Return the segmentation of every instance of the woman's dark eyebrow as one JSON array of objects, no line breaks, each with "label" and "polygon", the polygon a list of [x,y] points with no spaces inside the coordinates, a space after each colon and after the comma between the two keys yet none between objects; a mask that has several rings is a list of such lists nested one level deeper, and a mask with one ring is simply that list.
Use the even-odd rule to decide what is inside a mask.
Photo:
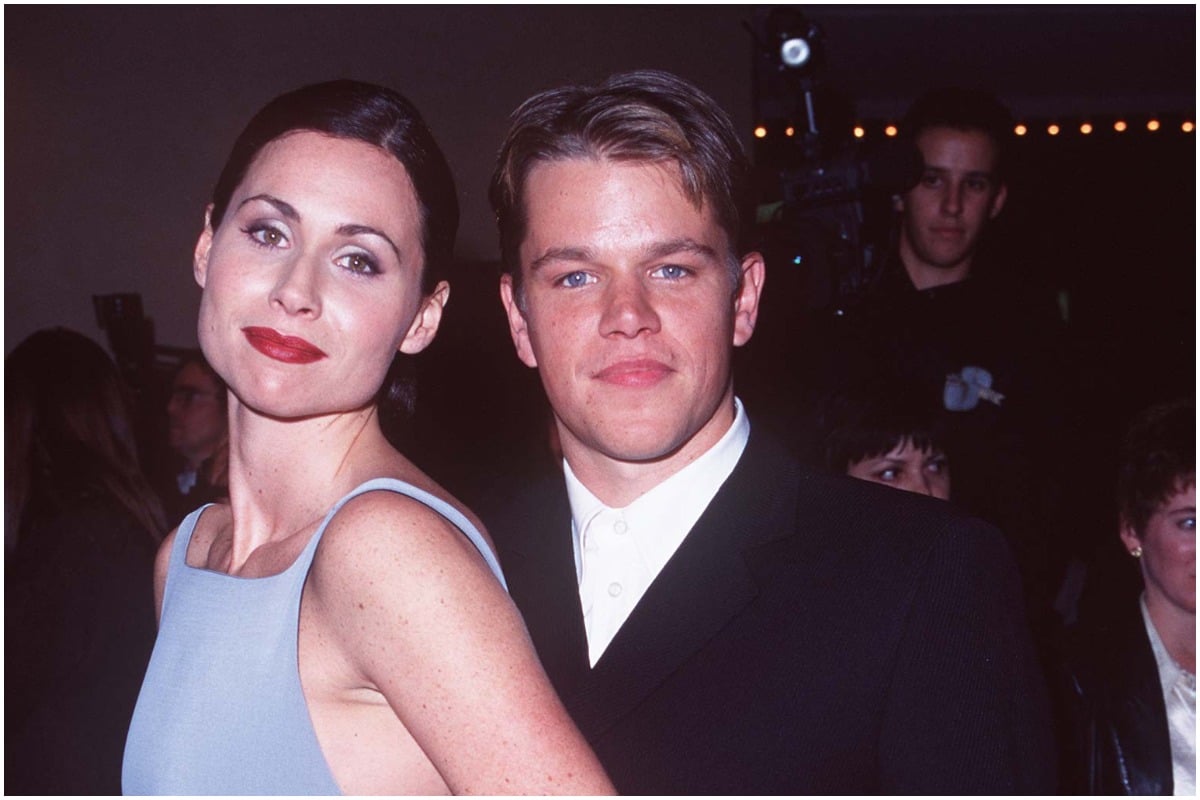
[{"label": "woman's dark eyebrow", "polygon": [[268,194],[260,194],[244,199],[238,206],[239,209],[249,203],[255,201],[261,201],[266,202],[274,207],[286,218],[292,221],[298,222],[301,218],[299,212],[290,204],[278,198]]},{"label": "woman's dark eyebrow", "polygon": [[365,225],[349,223],[338,226],[337,231],[340,235],[351,236],[365,234],[377,236],[387,242],[395,254],[398,260],[403,261],[399,249],[390,237],[383,232],[375,228]]},{"label": "woman's dark eyebrow", "polygon": [[[290,204],[278,198],[268,194],[259,194],[245,199],[239,204],[238,209],[251,202],[256,201],[266,202],[278,210],[281,215],[293,222],[301,222],[301,214]],[[386,241],[396,255],[397,259],[402,260],[399,249],[390,237],[383,232],[370,226],[350,223],[338,226],[337,231],[340,235],[349,236],[364,234],[377,236]]]}]

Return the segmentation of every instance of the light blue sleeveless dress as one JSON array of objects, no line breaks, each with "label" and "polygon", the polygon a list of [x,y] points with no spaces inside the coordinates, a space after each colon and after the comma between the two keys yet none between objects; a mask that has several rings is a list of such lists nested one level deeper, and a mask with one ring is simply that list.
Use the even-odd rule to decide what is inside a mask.
[{"label": "light blue sleeveless dress", "polygon": [[346,502],[368,491],[395,491],[424,503],[461,529],[482,555],[503,586],[504,580],[496,558],[473,523],[445,501],[400,480],[381,478],[366,482],[341,499],[328,514],[297,560],[281,574],[262,578],[242,578],[186,565],[185,556],[202,508],[189,515],[180,526],[171,551],[158,636],[130,726],[125,749],[122,782],[125,795],[210,795],[313,794],[340,794],[316,737],[300,683],[298,659],[298,629],[301,595],[317,547],[330,520]]}]

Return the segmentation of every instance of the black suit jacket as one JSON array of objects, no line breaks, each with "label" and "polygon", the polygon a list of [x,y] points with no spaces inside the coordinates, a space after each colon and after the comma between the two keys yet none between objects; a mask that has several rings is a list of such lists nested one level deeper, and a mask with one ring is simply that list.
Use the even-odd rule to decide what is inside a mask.
[{"label": "black suit jacket", "polygon": [[777,444],[755,433],[736,468],[597,663],[590,669],[573,562],[570,511],[561,476],[528,487],[488,522],[499,547],[513,598],[523,613],[544,665],[567,707],[622,794],[1018,793],[1054,791],[1053,756],[1044,688],[1025,628],[1019,586],[1007,547],[995,530],[953,512],[949,505],[863,482],[806,474]]}]

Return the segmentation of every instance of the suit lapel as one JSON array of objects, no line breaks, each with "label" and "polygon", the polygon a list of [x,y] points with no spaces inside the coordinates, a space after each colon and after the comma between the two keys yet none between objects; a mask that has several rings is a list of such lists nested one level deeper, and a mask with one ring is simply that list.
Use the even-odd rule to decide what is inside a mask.
[{"label": "suit lapel", "polygon": [[794,494],[784,490],[789,476],[792,487],[796,486],[789,460],[770,443],[752,437],[738,465],[631,614],[577,693],[564,696],[565,703],[588,739],[597,736],[641,703],[649,694],[720,631],[756,596],[757,589],[742,552],[775,534],[794,530]]}]

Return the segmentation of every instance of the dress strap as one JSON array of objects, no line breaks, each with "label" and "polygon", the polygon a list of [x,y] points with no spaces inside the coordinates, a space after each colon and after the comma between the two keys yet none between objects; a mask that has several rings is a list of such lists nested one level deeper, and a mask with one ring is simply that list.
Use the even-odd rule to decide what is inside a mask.
[{"label": "dress strap", "polygon": [[211,504],[205,504],[188,514],[178,525],[172,548],[171,561],[173,566],[177,563],[181,566],[185,560],[188,547],[199,519],[204,510]]},{"label": "dress strap", "polygon": [[172,592],[172,583],[175,578],[186,565],[186,558],[189,546],[199,519],[203,512],[212,504],[208,503],[196,509],[187,515],[177,527],[172,547],[163,593],[162,606],[164,611]]}]

